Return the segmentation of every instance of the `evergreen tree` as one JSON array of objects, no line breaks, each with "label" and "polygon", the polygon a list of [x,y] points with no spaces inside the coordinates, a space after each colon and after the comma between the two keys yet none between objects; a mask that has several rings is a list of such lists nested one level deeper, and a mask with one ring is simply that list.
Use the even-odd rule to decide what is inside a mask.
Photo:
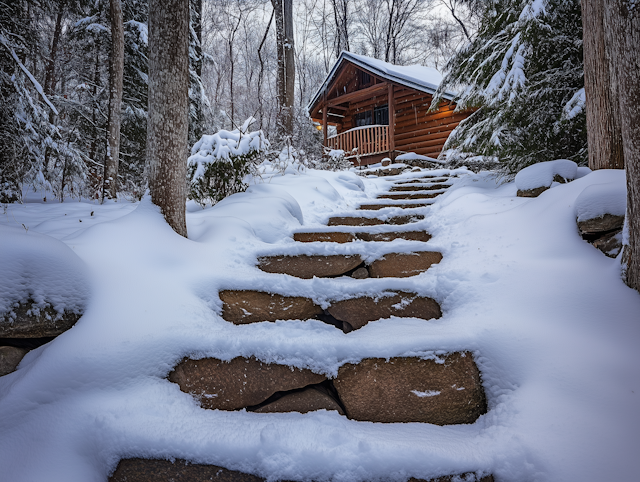
[{"label": "evergreen tree", "polygon": [[445,147],[449,159],[463,158],[472,154],[499,158],[504,171],[513,173],[533,163],[560,158],[570,159],[585,165],[587,158],[586,123],[584,108],[584,92],[581,13],[579,0],[486,0],[478,35],[451,59],[447,66],[447,73],[434,100],[433,106],[440,102],[445,91],[461,91],[456,110],[477,109],[468,119],[461,123],[451,136]]}]

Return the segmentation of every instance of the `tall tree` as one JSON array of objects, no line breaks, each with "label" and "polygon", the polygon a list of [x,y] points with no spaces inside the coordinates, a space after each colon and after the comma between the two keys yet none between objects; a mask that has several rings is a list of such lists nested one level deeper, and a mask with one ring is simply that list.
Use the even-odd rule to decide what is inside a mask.
[{"label": "tall tree", "polygon": [[586,106],[587,135],[589,154],[589,167],[594,170],[603,168],[616,169],[624,169],[620,112],[617,89],[618,85],[613,67],[611,63],[613,46],[605,40],[605,27],[604,23],[605,1],[601,0],[582,0],[583,45]]},{"label": "tall tree", "polygon": [[150,0],[149,7],[149,111],[147,149],[147,158],[151,199],[154,204],[159,206],[169,225],[180,235],[187,237],[185,208],[186,192],[188,123],[189,55],[189,0]]},{"label": "tall tree", "polygon": [[293,4],[292,0],[271,0],[275,14],[278,67],[277,83],[278,89],[279,114],[278,117],[278,126],[281,131],[280,137],[292,137],[293,133],[293,109],[295,98],[295,68],[294,45],[293,16]]},{"label": "tall tree", "polygon": [[111,36],[111,50],[109,60],[109,105],[107,135],[107,148],[103,186],[102,198],[116,199],[118,187],[118,171],[120,144],[121,116],[121,109],[123,90],[124,56],[124,38],[123,15],[120,0],[110,0]]},{"label": "tall tree", "polygon": [[623,152],[627,178],[627,209],[626,222],[628,233],[628,244],[625,248],[626,281],[629,286],[640,291],[640,108],[640,58],[637,54],[640,50],[640,4],[634,0],[606,0],[605,5],[605,28],[608,36],[607,40],[612,52],[612,63],[618,83],[618,96],[620,113]]}]

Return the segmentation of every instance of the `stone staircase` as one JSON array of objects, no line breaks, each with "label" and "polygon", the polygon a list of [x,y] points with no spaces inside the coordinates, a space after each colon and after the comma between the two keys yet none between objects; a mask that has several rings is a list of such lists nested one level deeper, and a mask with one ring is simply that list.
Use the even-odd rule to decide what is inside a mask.
[{"label": "stone staircase", "polygon": [[[335,411],[351,420],[384,423],[414,422],[444,425],[473,423],[488,410],[480,372],[470,351],[460,351],[425,359],[417,357],[365,358],[358,363],[344,363],[334,378],[303,369],[239,357],[227,362],[212,358],[182,360],[169,375],[169,380],[196,399],[202,408],[214,410],[245,410],[262,413],[291,412],[305,413],[322,409]],[[375,296],[359,296],[330,301],[324,308],[309,298],[252,290],[222,290],[220,294],[223,319],[236,325],[281,320],[317,319],[341,329],[347,335],[372,321],[393,316],[419,318],[425,321],[442,317],[441,308],[435,300],[411,292],[387,290]],[[411,203],[416,199],[433,199],[452,185],[448,177],[426,175],[416,179],[392,182],[390,193],[381,195],[377,199],[403,204],[367,204],[359,207],[363,215],[332,217],[327,224],[336,230],[312,232],[295,232],[292,237],[299,243],[350,243],[356,241],[383,243],[398,239],[427,242],[431,235],[410,225],[425,217],[420,214],[393,216],[376,215],[376,209],[391,206],[409,209],[426,205]],[[271,255],[258,258],[258,268],[267,273],[282,274],[304,279],[349,276],[356,279],[375,278],[405,278],[420,274],[442,260],[442,254],[426,247],[410,252],[387,253],[373,260],[359,254],[331,255]],[[110,479],[111,482],[182,481],[264,481],[260,477],[212,465],[192,464],[184,460],[123,459]],[[447,475],[430,481],[493,481],[493,476],[481,473]],[[366,227],[398,226],[392,231]]]}]

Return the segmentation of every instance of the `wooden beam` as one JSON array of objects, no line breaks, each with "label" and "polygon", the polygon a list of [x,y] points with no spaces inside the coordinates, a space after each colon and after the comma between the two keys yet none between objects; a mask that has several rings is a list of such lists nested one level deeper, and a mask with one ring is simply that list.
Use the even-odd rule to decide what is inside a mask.
[{"label": "wooden beam", "polygon": [[389,134],[389,155],[392,160],[395,158],[395,153],[394,155],[395,147],[395,108],[394,87],[392,83],[388,83],[388,107],[389,129],[388,136]]},{"label": "wooden beam", "polygon": [[322,108],[323,120],[322,124],[323,136],[323,146],[327,147],[327,141],[328,137],[327,128],[328,127],[327,120],[327,110],[328,110],[326,90],[325,89],[325,93],[323,95],[323,103]]},{"label": "wooden beam", "polygon": [[328,101],[330,107],[331,106],[341,104],[349,102],[366,98],[371,96],[378,92],[381,92],[387,89],[386,84],[376,84],[371,87],[343,95],[332,99]]}]

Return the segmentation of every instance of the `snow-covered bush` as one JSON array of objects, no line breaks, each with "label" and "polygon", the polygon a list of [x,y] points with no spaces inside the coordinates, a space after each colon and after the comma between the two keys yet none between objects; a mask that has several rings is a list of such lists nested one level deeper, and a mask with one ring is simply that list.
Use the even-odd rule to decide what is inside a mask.
[{"label": "snow-covered bush", "polygon": [[311,164],[315,169],[335,171],[346,170],[352,167],[353,165],[350,160],[345,159],[346,154],[345,151],[337,149],[326,149],[324,158],[314,159]]},{"label": "snow-covered bush", "polygon": [[188,172],[190,183],[189,196],[195,201],[202,206],[215,204],[231,194],[244,191],[248,186],[244,181],[245,176],[251,173],[262,160],[261,156],[269,148],[269,143],[261,131],[244,132],[248,126],[247,121],[241,130],[232,131],[222,130],[212,135],[204,135],[193,147],[188,162]]}]

